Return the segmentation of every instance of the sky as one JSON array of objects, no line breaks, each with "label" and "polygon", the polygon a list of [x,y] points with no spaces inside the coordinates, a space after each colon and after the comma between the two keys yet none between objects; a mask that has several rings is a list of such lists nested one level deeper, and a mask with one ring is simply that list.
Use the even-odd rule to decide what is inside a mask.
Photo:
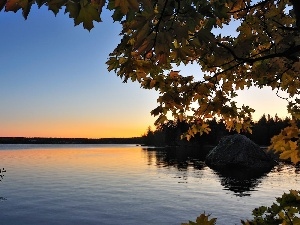
[{"label": "sky", "polygon": [[[62,12],[55,16],[45,7],[38,9],[34,5],[27,20],[23,20],[22,13],[0,12],[0,137],[73,137],[94,138],[117,137],[132,137],[141,136],[146,130],[148,126],[153,126],[155,119],[149,112],[156,107],[157,91],[141,89],[139,84],[130,82],[124,84],[121,79],[112,72],[108,72],[106,64],[109,54],[119,42],[120,25],[112,21],[110,13],[104,10],[101,17],[104,22],[95,24],[95,28],[89,32],[80,25],[75,27],[72,19]],[[281,117],[287,116],[285,101],[277,97],[275,93],[268,89],[262,90],[252,88],[247,91],[240,92],[240,96],[236,100],[239,105],[245,104],[255,109],[254,120],[258,120],[264,113],[273,116],[277,113]],[[188,75],[200,73],[200,68],[193,66],[180,67],[181,73]]]}]

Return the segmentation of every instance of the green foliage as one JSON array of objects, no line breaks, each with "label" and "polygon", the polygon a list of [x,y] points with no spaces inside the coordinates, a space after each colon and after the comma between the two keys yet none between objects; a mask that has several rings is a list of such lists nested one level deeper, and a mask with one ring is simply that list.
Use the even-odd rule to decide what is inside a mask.
[{"label": "green foliage", "polygon": [[[276,198],[276,202],[271,205],[270,207],[262,206],[254,209],[252,213],[254,217],[252,220],[246,220],[248,221],[241,220],[242,225],[300,225],[300,191],[290,190],[290,193],[284,193],[280,198]],[[182,223],[182,225],[212,225],[216,223],[216,218],[209,220],[209,216],[204,213],[197,217],[196,222],[189,221],[189,223]]]},{"label": "green foliage", "polygon": [[[184,1],[170,0],[0,0],[0,10],[16,12],[21,9],[26,19],[32,5],[36,4],[40,7],[45,5],[56,14],[63,8],[74,21],[75,25],[83,24],[84,28],[89,30],[93,28],[93,22],[100,22],[102,9],[106,5],[109,10],[113,11],[113,20],[122,23],[121,41],[109,57],[107,63],[109,71],[115,71],[124,81],[131,80],[139,83],[144,89],[156,89],[160,94],[157,100],[159,106],[152,111],[152,115],[157,116],[156,124],[163,124],[167,119],[167,115],[172,115],[174,120],[186,121],[192,125],[185,135],[188,140],[199,133],[204,134],[210,131],[207,121],[215,116],[221,118],[226,124],[227,130],[244,131],[251,132],[251,116],[254,110],[247,106],[238,107],[233,98],[238,95],[236,91],[255,86],[260,88],[271,87],[275,92],[282,91],[287,93],[288,110],[294,120],[300,119],[300,81],[299,77],[300,69],[300,5],[298,0],[188,0]],[[300,135],[300,130],[291,124],[290,128],[286,129],[283,134],[273,139],[272,148],[280,152],[287,151],[281,156],[285,158],[291,158],[293,162],[298,162],[300,149],[299,139],[293,140],[294,136]],[[182,74],[174,69],[175,65],[197,63],[201,71],[200,79],[191,74]],[[228,24],[232,26],[237,23],[236,35],[230,37],[223,31]],[[283,144],[282,140],[285,136],[287,144]]]},{"label": "green foliage", "polygon": [[286,225],[300,225],[300,219],[299,215],[300,211],[300,191],[290,190],[290,193],[284,193],[281,197],[277,198],[275,203],[273,203],[270,207],[262,206],[253,210],[254,219],[250,221],[242,221],[242,224],[247,225],[275,225],[279,224]]}]

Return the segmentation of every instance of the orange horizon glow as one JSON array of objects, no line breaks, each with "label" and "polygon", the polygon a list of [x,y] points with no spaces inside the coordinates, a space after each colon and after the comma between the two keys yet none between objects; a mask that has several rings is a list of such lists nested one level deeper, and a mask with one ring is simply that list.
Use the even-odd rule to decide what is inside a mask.
[{"label": "orange horizon glow", "polygon": [[[63,117],[53,118],[49,119],[42,116],[39,118],[35,117],[11,120],[8,119],[1,121],[0,132],[0,137],[34,137],[57,138],[122,138],[139,137],[146,133],[148,127],[151,126],[153,131],[155,129],[154,122],[156,118],[147,113],[143,107],[139,106],[140,108],[133,110],[131,114],[118,114],[113,110],[108,116],[99,116],[95,115],[87,116],[73,116]],[[284,119],[288,114],[285,106],[286,102],[281,99],[277,100],[276,105],[273,100],[271,92],[266,94],[266,92],[253,88],[247,92],[241,94],[237,99],[240,105],[244,104],[254,108],[256,111],[253,115],[253,121],[257,122],[264,113],[267,117],[269,113],[273,118],[277,112],[279,118]],[[252,100],[247,96],[255,96],[259,101]],[[140,111],[138,110],[144,109],[144,111]]]},{"label": "orange horizon glow", "polygon": [[13,131],[9,132],[9,131],[4,133],[0,131],[0,137],[26,137],[30,138],[34,137],[55,138],[91,138],[95,139],[102,138],[123,138],[138,137],[142,136],[145,132],[147,128],[148,127],[144,127],[139,129],[138,128],[117,130],[108,130],[98,131],[91,130],[83,132],[79,130],[80,131],[68,130],[68,129],[57,131],[48,131],[50,130],[45,131],[41,131],[41,130],[37,132],[33,131],[24,131],[20,130],[17,132]]},{"label": "orange horizon glow", "polygon": [[41,137],[64,138],[122,138],[139,137],[143,135],[146,131],[148,126],[153,124],[153,121],[142,123],[130,124],[126,122],[114,124],[102,123],[85,123],[81,122],[71,123],[57,123],[45,122],[37,124],[24,123],[8,124],[1,125],[0,132],[0,137]]},{"label": "orange horizon glow", "polygon": [[[10,124],[2,125],[0,129],[0,137],[26,137],[30,138],[34,137],[55,138],[92,138],[96,139],[101,138],[123,138],[140,137],[145,134],[149,125],[154,131],[155,127],[153,121],[149,120],[148,122],[136,124],[123,123],[121,124],[102,124],[96,123],[92,124],[78,123],[69,123],[61,124],[48,122],[44,122],[40,124],[32,124],[31,126],[26,123]],[[254,122],[256,122],[260,119],[262,115],[256,115],[253,119]],[[284,119],[283,115],[279,115],[280,118]],[[276,115],[271,115],[273,118]]]}]

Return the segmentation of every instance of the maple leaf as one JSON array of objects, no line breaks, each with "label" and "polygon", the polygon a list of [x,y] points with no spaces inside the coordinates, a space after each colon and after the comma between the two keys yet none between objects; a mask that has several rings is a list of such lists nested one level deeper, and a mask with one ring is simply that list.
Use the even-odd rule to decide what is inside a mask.
[{"label": "maple leaf", "polygon": [[115,0],[115,7],[120,7],[121,13],[122,11],[123,15],[126,15],[129,11],[131,9],[135,9],[133,10],[138,11],[139,9],[139,4],[137,0]]},{"label": "maple leaf", "polygon": [[204,212],[202,215],[201,213],[199,217],[197,217],[196,222],[190,221],[187,223],[183,223],[180,225],[214,225],[216,224],[216,220],[218,219],[214,218],[210,219],[209,218],[210,215],[206,215]]},{"label": "maple leaf", "polygon": [[70,1],[68,1],[66,5],[65,13],[69,12],[69,16],[70,18],[74,18],[74,19],[78,17],[80,9],[80,4],[76,2]]},{"label": "maple leaf", "polygon": [[69,1],[67,0],[51,0],[47,3],[49,10],[50,10],[56,15],[62,7],[63,6]]},{"label": "maple leaf", "polygon": [[90,30],[94,27],[93,22],[94,21],[101,22],[100,16],[98,10],[98,8],[91,4],[86,0],[80,0],[80,6],[81,6],[77,17],[75,19],[75,25],[80,25],[78,24],[83,23],[84,28]]}]

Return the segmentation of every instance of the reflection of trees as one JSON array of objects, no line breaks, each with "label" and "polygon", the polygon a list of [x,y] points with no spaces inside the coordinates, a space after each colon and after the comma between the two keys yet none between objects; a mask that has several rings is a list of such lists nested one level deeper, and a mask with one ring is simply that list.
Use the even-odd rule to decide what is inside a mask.
[{"label": "reflection of trees", "polygon": [[[7,171],[3,168],[1,169],[0,167],[0,181],[2,181],[4,177],[4,173]],[[6,198],[2,197],[0,197],[0,201],[7,200]]]},{"label": "reflection of trees", "polygon": [[[246,170],[242,170],[240,169],[236,170],[230,169],[232,170],[225,170],[216,172],[220,178],[221,185],[225,187],[223,189],[232,191],[238,196],[245,196],[250,195],[250,191],[255,191],[256,188],[266,176],[269,171],[260,171]],[[286,174],[300,174],[300,164],[299,164],[295,166],[291,164],[290,165],[284,162],[281,162],[273,168],[272,171],[278,173],[283,172]]]},{"label": "reflection of trees", "polygon": [[4,173],[7,171],[3,168],[1,169],[0,167],[0,181],[2,181],[4,177]]},{"label": "reflection of trees", "polygon": [[[164,167],[167,168],[175,168],[179,171],[184,172],[190,167],[194,168],[196,170],[203,170],[206,166],[204,162],[206,155],[203,153],[208,151],[210,149],[203,149],[192,147],[174,147],[170,148],[143,148],[146,152],[148,161],[148,165],[154,165],[160,168]],[[228,170],[216,171],[217,176],[218,175],[220,182],[224,189],[232,191],[235,195],[240,196],[246,196],[250,195],[250,192],[255,190],[260,182],[265,177],[266,171],[256,171],[237,169]],[[185,179],[185,177],[189,175],[184,173],[177,176]]]},{"label": "reflection of trees", "polygon": [[244,196],[249,196],[251,195],[250,192],[255,190],[255,189],[261,181],[261,179],[254,179],[256,178],[240,180],[234,178],[228,177],[220,177],[221,185],[224,186],[224,189],[227,190],[234,192],[234,194],[241,197]]},{"label": "reflection of trees", "polygon": [[235,193],[235,195],[240,196],[250,196],[250,192],[255,190],[258,185],[266,174],[263,171],[259,172],[258,171],[254,172],[249,170],[241,169],[233,170],[235,169],[229,169],[231,170],[226,170],[218,171],[217,173],[220,179],[220,182],[222,186],[223,186],[225,190],[229,190]]},{"label": "reflection of trees", "polygon": [[180,170],[182,169],[186,169],[190,166],[200,170],[204,167],[205,152],[207,152],[207,150],[199,150],[199,148],[191,147],[171,147],[167,148],[144,148],[147,152],[148,164],[153,166],[154,162],[156,166],[161,167],[174,167]]},{"label": "reflection of trees", "polygon": [[190,167],[198,170],[202,170],[205,166],[204,160],[205,156],[202,151],[198,148],[190,147],[169,147],[167,148],[144,148],[145,152],[146,152],[148,161],[148,165],[154,165],[159,168],[163,168],[170,169],[175,168],[175,174],[176,174],[174,178],[178,178],[182,180],[177,183],[186,183],[188,178],[192,175],[188,172]]}]

